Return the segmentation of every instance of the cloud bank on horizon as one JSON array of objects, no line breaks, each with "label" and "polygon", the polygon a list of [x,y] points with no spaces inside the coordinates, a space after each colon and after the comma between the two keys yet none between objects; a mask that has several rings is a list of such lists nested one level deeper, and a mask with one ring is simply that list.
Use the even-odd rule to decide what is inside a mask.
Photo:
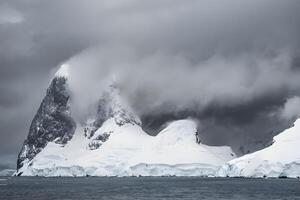
[{"label": "cloud bank on horizon", "polygon": [[124,95],[150,128],[157,127],[164,121],[190,115],[200,119],[204,140],[212,144],[230,144],[266,141],[279,130],[286,127],[299,115],[300,77],[300,18],[299,14],[300,2],[296,0],[261,0],[245,1],[231,0],[227,1],[215,0],[209,1],[181,0],[145,1],[147,0],[87,1],[68,0],[40,1],[29,0],[25,1],[11,0],[13,1],[0,1],[0,29],[1,95],[0,100],[1,142],[0,154],[16,153],[26,135],[30,122],[44,94],[51,75],[56,67],[66,62],[70,64],[72,77],[70,83],[79,105],[87,105],[98,98],[107,77],[115,77]]}]

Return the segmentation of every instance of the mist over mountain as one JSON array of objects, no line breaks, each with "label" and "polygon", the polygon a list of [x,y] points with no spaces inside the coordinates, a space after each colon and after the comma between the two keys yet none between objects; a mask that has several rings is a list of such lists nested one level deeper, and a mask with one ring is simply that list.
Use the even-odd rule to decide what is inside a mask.
[{"label": "mist over mountain", "polygon": [[[163,113],[159,116],[141,120],[139,116],[131,106],[129,101],[125,99],[116,77],[109,81],[107,85],[102,84],[104,90],[97,90],[99,97],[90,104],[83,104],[88,108],[84,113],[81,106],[78,110],[78,94],[69,83],[71,76],[70,64],[63,64],[56,73],[38,110],[31,124],[28,136],[24,142],[17,161],[17,170],[3,170],[5,174],[13,172],[15,176],[121,176],[189,176],[212,177],[282,177],[299,178],[299,152],[294,150],[299,146],[299,125],[300,119],[296,120],[291,127],[286,129],[270,139],[265,136],[260,142],[250,142],[246,140],[237,140],[231,139],[234,143],[220,145],[208,144],[203,137],[206,130],[201,129],[201,120],[187,110],[178,113],[175,120],[175,114],[167,116]],[[281,118],[286,117],[285,113],[291,110],[295,113],[295,105],[300,100],[295,97],[286,102],[285,106],[280,110]],[[143,125],[154,120],[162,125],[150,128]],[[213,137],[218,137],[215,132],[208,132]],[[153,131],[159,132],[153,135]]]},{"label": "mist over mountain", "polygon": [[135,49],[123,46],[107,46],[90,48],[67,60],[65,65],[69,65],[69,83],[73,98],[73,113],[79,116],[92,114],[93,108],[111,80],[119,87],[122,95],[135,111],[142,119],[144,130],[155,136],[162,129],[164,124],[173,120],[190,117],[198,120],[198,127],[205,143],[212,145],[230,145],[239,153],[243,154],[263,147],[271,142],[273,136],[291,125],[300,113],[296,108],[300,106],[298,99],[299,83],[300,72],[292,67],[292,58],[287,50],[282,50],[271,56],[245,54],[240,56],[228,57],[216,55],[209,59],[198,63],[193,63],[187,58],[181,55],[174,56],[167,53],[145,53],[141,54]]}]

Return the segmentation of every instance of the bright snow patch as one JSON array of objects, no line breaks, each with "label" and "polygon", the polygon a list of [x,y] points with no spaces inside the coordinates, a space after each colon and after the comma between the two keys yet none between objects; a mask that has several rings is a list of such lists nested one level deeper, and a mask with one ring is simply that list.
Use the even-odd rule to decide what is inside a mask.
[{"label": "bright snow patch", "polygon": [[69,68],[70,68],[69,64],[62,64],[58,70],[55,74],[55,77],[66,77],[66,79],[69,75]]},{"label": "bright snow patch", "polygon": [[300,145],[300,118],[295,122],[294,126],[284,131],[278,135],[274,137],[274,143],[270,146],[262,150],[256,152],[233,160],[224,165],[219,172],[221,176],[232,176],[255,177],[300,177],[300,151],[298,150]]}]

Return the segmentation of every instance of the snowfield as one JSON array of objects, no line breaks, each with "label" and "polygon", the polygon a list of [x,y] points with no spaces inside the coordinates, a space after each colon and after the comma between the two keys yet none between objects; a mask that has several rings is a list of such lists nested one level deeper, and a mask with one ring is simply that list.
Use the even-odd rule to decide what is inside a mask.
[{"label": "snowfield", "polygon": [[113,119],[108,119],[97,132],[113,132],[108,140],[99,148],[95,150],[90,150],[87,146],[90,141],[78,130],[75,137],[64,147],[58,145],[54,143],[49,143],[44,150],[40,153],[31,161],[25,164],[18,172],[23,172],[22,176],[106,176],[187,176],[230,177],[293,177],[295,178],[300,176],[300,151],[294,150],[299,148],[300,142],[300,118],[296,121],[294,126],[286,130],[274,138],[274,143],[270,146],[264,149],[251,154],[236,158],[234,154],[229,147],[213,147],[201,144],[195,143],[196,123],[191,120],[182,120],[176,121],[170,124],[156,136],[150,136],[143,131],[139,125],[126,124],[123,126],[118,126]]},{"label": "snowfield", "polygon": [[255,152],[251,154],[240,157],[229,162],[220,169],[219,176],[228,176],[232,177],[236,176],[249,177],[294,177],[292,178],[300,177],[300,153],[299,149],[300,145],[300,118],[294,124],[294,126],[284,131],[278,135],[274,137],[274,143],[270,146],[262,150]]},{"label": "snowfield", "polygon": [[113,119],[108,119],[97,132],[110,132],[111,134],[108,140],[103,143],[101,147],[95,150],[91,150],[87,147],[90,140],[83,136],[83,131],[79,129],[73,139],[64,147],[54,143],[50,143],[31,161],[26,163],[19,171],[24,176],[84,176],[88,175],[93,176],[161,176],[167,175],[188,176],[215,176],[219,167],[236,156],[229,147],[213,147],[196,143],[196,123],[191,120],[181,120],[173,122],[170,124],[156,136],[151,136],[144,132],[140,126],[131,124],[126,124],[122,126],[118,126]]}]

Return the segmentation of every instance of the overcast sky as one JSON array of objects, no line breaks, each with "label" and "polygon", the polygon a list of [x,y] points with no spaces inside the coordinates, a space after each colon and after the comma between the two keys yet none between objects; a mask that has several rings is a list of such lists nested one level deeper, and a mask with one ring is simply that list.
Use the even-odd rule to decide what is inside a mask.
[{"label": "overcast sky", "polygon": [[[296,0],[168,0],[155,1],[137,0],[79,0],[0,0],[0,168],[14,167],[17,155],[28,132],[30,124],[46,91],[48,85],[57,67],[65,62],[71,63],[73,76],[71,83],[80,105],[85,104],[86,99],[79,99],[86,93],[92,95],[106,78],[114,75],[118,77],[125,95],[138,114],[143,117],[169,115],[186,110],[196,113],[207,133],[207,142],[226,143],[236,134],[240,137],[260,137],[265,133],[284,127],[300,113],[300,1]],[[75,87],[83,73],[90,78],[80,82],[81,87]],[[93,92],[83,87],[93,85]]]}]

